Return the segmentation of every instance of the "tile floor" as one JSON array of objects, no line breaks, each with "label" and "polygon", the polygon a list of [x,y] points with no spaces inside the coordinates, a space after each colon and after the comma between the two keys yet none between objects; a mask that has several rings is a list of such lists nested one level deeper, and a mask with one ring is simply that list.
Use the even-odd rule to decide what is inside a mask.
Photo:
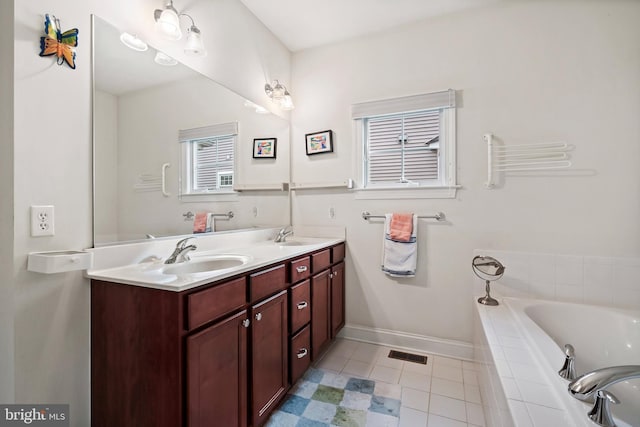
[{"label": "tile floor", "polygon": [[485,427],[484,413],[482,407],[475,364],[457,359],[427,354],[429,362],[425,365],[387,358],[390,349],[392,348],[344,339],[337,339],[331,347],[315,365],[318,368],[352,377],[368,378],[374,380],[383,387],[388,384],[389,392],[398,394],[401,402],[399,427]]}]

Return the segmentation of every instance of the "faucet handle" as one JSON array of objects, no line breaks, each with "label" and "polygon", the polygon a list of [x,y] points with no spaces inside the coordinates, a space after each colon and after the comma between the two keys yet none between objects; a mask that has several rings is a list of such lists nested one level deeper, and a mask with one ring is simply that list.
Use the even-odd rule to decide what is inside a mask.
[{"label": "faucet handle", "polygon": [[190,240],[194,238],[195,237],[188,237],[178,241],[176,245],[177,248],[183,249],[186,245],[186,243]]},{"label": "faucet handle", "polygon": [[597,390],[595,402],[593,408],[588,413],[589,418],[596,424],[603,427],[617,427],[611,413],[610,404],[619,404],[620,402],[615,395],[606,390]]},{"label": "faucet handle", "polygon": [[562,367],[557,373],[563,378],[571,381],[577,379],[577,374],[575,368],[575,349],[571,344],[567,344],[564,346],[565,360]]}]

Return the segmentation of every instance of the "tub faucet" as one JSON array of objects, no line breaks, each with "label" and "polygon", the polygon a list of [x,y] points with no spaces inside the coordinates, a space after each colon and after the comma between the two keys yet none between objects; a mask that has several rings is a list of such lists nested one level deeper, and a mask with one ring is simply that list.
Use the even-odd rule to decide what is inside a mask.
[{"label": "tub faucet", "polygon": [[577,376],[575,368],[575,352],[574,347],[570,344],[566,344],[564,347],[565,359],[564,363],[562,367],[557,373],[563,378],[570,381],[575,380]]},{"label": "tub faucet", "polygon": [[587,373],[581,376],[570,383],[568,387],[569,393],[575,398],[581,400],[587,400],[595,395],[595,403],[588,415],[591,420],[598,425],[605,427],[615,427],[616,425],[611,414],[610,407],[610,403],[617,404],[621,402],[612,394],[604,389],[619,382],[631,379],[640,378],[640,365],[625,365],[598,369]]},{"label": "tub faucet", "polygon": [[286,241],[286,237],[293,234],[293,230],[288,230],[287,231],[288,227],[283,227],[285,228],[280,229],[277,235],[274,240],[274,242],[279,243],[284,242]]},{"label": "tub faucet", "polygon": [[185,262],[190,260],[188,253],[197,249],[197,246],[192,244],[187,246],[186,243],[193,237],[188,237],[177,242],[176,247],[171,255],[167,259],[164,263],[167,264],[171,264]]}]

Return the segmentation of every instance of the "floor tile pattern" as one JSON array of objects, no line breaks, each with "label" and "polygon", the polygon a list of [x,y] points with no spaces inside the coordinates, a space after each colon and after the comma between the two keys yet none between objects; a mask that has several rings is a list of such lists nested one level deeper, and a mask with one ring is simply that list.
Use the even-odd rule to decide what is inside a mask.
[{"label": "floor tile pattern", "polygon": [[436,355],[421,353],[428,356],[427,365],[389,358],[389,347],[345,339],[337,339],[331,347],[292,389],[287,399],[268,421],[268,427],[485,427],[485,422],[477,374],[477,366],[472,362]]},{"label": "floor tile pattern", "polygon": [[376,382],[370,379],[350,378],[327,371],[311,368],[299,382],[291,390],[285,401],[271,417],[267,424],[268,427],[363,427],[371,425],[390,427],[398,427],[401,405],[400,400],[389,396],[389,391],[384,388],[377,388],[378,391],[388,391],[382,394],[376,394]]}]

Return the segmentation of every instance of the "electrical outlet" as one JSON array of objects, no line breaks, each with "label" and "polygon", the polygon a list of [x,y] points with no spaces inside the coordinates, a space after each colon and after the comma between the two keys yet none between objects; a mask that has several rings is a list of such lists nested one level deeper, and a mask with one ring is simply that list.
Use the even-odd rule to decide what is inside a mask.
[{"label": "electrical outlet", "polygon": [[49,205],[47,206],[31,206],[31,234],[33,237],[48,236],[54,236],[54,206]]}]

